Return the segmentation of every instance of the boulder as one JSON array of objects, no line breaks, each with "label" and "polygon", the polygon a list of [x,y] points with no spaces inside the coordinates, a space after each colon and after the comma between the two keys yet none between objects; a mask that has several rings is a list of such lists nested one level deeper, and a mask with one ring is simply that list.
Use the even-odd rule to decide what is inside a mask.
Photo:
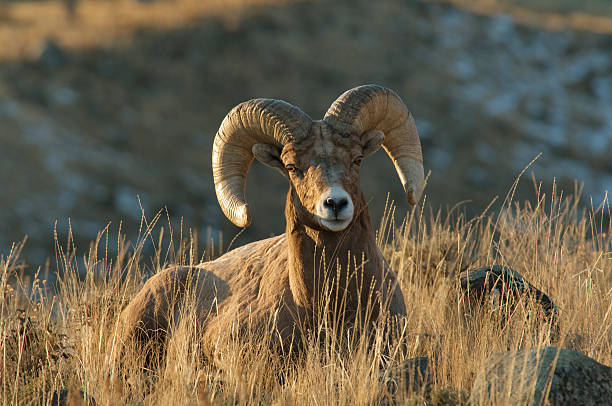
[{"label": "boulder", "polygon": [[475,380],[471,393],[470,405],[549,405],[553,406],[564,405],[612,405],[612,368],[601,364],[577,351],[553,347],[542,347],[494,354],[485,361]]},{"label": "boulder", "polygon": [[508,266],[494,265],[465,271],[459,274],[459,283],[461,292],[468,297],[470,306],[481,305],[489,306],[491,310],[502,308],[512,311],[520,298],[527,295],[531,296],[541,307],[545,316],[550,319],[555,317],[557,312],[555,305],[548,295],[544,293],[531,284],[520,274]]},{"label": "boulder", "polygon": [[407,359],[399,365],[381,374],[380,379],[386,386],[387,391],[390,395],[394,396],[401,387],[408,392],[414,392],[422,394],[427,398],[430,394],[433,381],[434,370],[437,363],[437,357],[431,358],[424,356]]}]

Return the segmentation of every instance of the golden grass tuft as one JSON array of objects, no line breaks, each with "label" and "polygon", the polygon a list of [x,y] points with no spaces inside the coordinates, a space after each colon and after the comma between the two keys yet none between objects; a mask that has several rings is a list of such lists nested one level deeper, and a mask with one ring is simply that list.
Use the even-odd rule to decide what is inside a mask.
[{"label": "golden grass tuft", "polygon": [[[114,336],[118,314],[143,284],[149,274],[173,263],[199,263],[214,247],[202,252],[197,246],[197,237],[180,238],[180,233],[167,232],[157,225],[160,215],[144,225],[143,237],[132,244],[119,237],[118,256],[108,256],[109,228],[103,230],[82,258],[77,256],[73,240],[57,245],[58,284],[51,290],[41,279],[23,277],[19,243],[0,261],[2,294],[0,328],[3,404],[50,404],[62,396],[73,404],[164,404],[388,404],[393,397],[400,404],[410,404],[465,405],[474,379],[483,361],[494,352],[549,345],[576,349],[606,365],[612,364],[612,230],[608,203],[585,210],[580,209],[578,194],[564,198],[553,189],[551,194],[539,193],[536,201],[513,205],[510,193],[502,208],[468,220],[459,206],[434,213],[425,203],[410,212],[398,227],[394,223],[394,205],[389,204],[377,235],[384,253],[399,276],[408,309],[406,329],[390,350],[385,366],[397,369],[406,358],[425,356],[437,360],[431,392],[407,390],[399,377],[396,393],[381,376],[382,347],[378,341],[371,347],[358,340],[339,349],[313,334],[299,363],[268,353],[269,332],[240,338],[231,332],[219,343],[217,360],[212,364],[202,357],[193,317],[184,317],[167,344],[167,354],[156,369],[142,370],[137,358],[139,351],[120,365],[113,362]],[[484,306],[466,313],[465,300],[457,288],[457,276],[463,269],[494,264],[509,265],[553,299],[559,309],[557,332],[539,317],[526,317],[538,312],[537,304],[527,297],[504,319]],[[142,253],[152,246],[154,254],[146,256]],[[116,384],[125,375],[125,385]]]}]

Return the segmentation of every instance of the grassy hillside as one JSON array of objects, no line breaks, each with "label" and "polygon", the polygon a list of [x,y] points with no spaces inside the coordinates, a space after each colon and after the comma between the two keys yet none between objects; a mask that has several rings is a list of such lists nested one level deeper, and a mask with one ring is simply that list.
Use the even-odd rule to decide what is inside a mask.
[{"label": "grassy hillside", "polygon": [[[610,94],[612,69],[611,37],[589,33],[550,31],[514,23],[508,16],[481,16],[439,3],[353,0],[326,1],[209,1],[187,0],[143,2],[128,0],[82,0],[71,19],[62,1],[14,2],[0,4],[4,14],[0,26],[0,174],[0,212],[0,252],[7,253],[13,241],[30,238],[22,255],[29,260],[31,272],[53,254],[53,229],[64,239],[70,224],[78,247],[86,246],[107,223],[121,226],[130,239],[136,238],[142,209],[148,216],[166,206],[175,228],[181,222],[198,231],[202,242],[223,232],[226,243],[239,231],[222,216],[215,197],[210,167],[211,141],[225,114],[238,103],[254,97],[280,98],[295,104],[314,118],[320,118],[333,100],[350,87],[374,82],[396,90],[413,113],[421,136],[426,171],[432,171],[426,192],[433,208],[470,200],[465,209],[472,215],[481,211],[493,196],[503,194],[518,172],[540,152],[544,153],[532,168],[546,184],[557,178],[560,189],[572,193],[574,179],[585,183],[585,195],[593,195],[598,205],[605,190],[612,186]],[[241,235],[238,244],[283,232],[282,209],[287,184],[281,176],[255,163],[247,181],[247,197],[252,192],[253,224]],[[382,214],[386,192],[406,211],[401,185],[383,151],[365,161],[361,179],[375,219]],[[522,198],[533,195],[529,183],[518,185]],[[113,250],[117,246],[115,234],[111,236]]]},{"label": "grassy hillside", "polygon": [[[202,361],[198,340],[188,322],[180,324],[170,342],[166,361],[152,372],[128,369],[129,390],[115,385],[110,375],[118,372],[109,355],[118,313],[142,285],[148,273],[159,271],[165,264],[198,262],[217,250],[211,246],[205,252],[178,230],[162,230],[163,218],[150,219],[139,241],[121,242],[118,257],[108,258],[108,235],[118,231],[104,230],[87,252],[72,252],[72,241],[57,241],[60,280],[53,291],[38,274],[34,280],[20,278],[19,246],[2,259],[0,339],[2,346],[2,404],[42,404],[59,399],[81,405],[83,395],[97,404],[295,404],[370,404],[390,399],[388,383],[379,379],[379,346],[369,350],[358,343],[337,350],[312,338],[305,356],[298,364],[284,364],[267,353],[264,336],[246,338],[247,346],[230,337],[218,345],[222,369]],[[554,344],[575,349],[602,363],[612,365],[612,233],[611,223],[602,223],[602,210],[608,212],[610,207],[581,213],[577,207],[577,197],[561,198],[554,193],[541,193],[536,201],[511,204],[497,216],[486,214],[468,220],[458,208],[449,213],[431,213],[428,204],[411,212],[401,225],[394,223],[391,206],[377,234],[384,253],[398,274],[408,308],[407,329],[395,345],[388,366],[399,366],[404,358],[419,356],[438,357],[439,364],[435,371],[431,395],[402,387],[395,396],[403,404],[421,404],[427,395],[433,405],[464,405],[481,362],[494,352]],[[552,298],[559,308],[558,331],[539,318],[536,304],[524,296],[514,312],[503,316],[485,305],[466,312],[465,299],[457,289],[457,274],[463,269],[495,263],[509,265]],[[156,255],[143,257],[143,246],[154,246]]]},{"label": "grassy hillside", "polygon": [[[219,344],[221,367],[204,362],[191,324],[179,325],[163,364],[149,372],[115,365],[110,356],[118,315],[150,276],[171,264],[193,264],[219,255],[237,231],[220,215],[210,174],[210,143],[223,117],[235,104],[252,97],[277,97],[291,101],[318,118],[339,93],[359,83],[381,82],[400,93],[414,114],[422,136],[426,170],[432,170],[425,200],[404,219],[405,203],[387,208],[378,231],[378,243],[399,277],[408,311],[407,328],[397,341],[386,368],[399,367],[405,359],[420,356],[439,359],[430,395],[401,387],[396,396],[399,404],[459,405],[464,404],[483,360],[494,352],[548,345],[573,348],[606,365],[612,365],[612,234],[609,202],[567,195],[576,176],[603,185],[604,174],[611,173],[604,110],[612,64],[606,65],[612,37],[585,32],[612,33],[611,8],[606,1],[457,0],[418,2],[348,0],[332,2],[277,0],[162,0],[147,2],[128,0],[81,0],[71,13],[65,1],[12,1],[0,3],[0,289],[0,380],[2,404],[83,404],[83,397],[98,404],[373,404],[390,399],[388,382],[380,379],[380,347],[369,349],[357,342],[338,349],[312,336],[302,362],[288,365],[266,353],[266,335],[243,338],[249,345],[241,345],[231,337]],[[491,264],[509,265],[552,298],[559,310],[557,329],[552,329],[538,316],[538,305],[526,296],[511,315],[487,306],[468,309],[456,276],[463,270]],[[283,179],[254,164],[247,188],[256,221],[233,246],[282,231]],[[572,170],[550,194],[545,187],[524,182],[518,188],[521,197],[487,205],[496,194],[504,195],[508,182],[539,152],[564,159],[548,161],[554,176],[567,166]],[[364,164],[363,183],[374,219],[380,216],[386,191],[399,202],[403,195],[389,160],[381,152]],[[558,117],[569,119],[563,130],[575,138],[558,142],[555,122]],[[120,390],[111,377],[128,372],[130,389]],[[533,138],[520,125],[533,123],[540,138]],[[25,234],[31,239],[23,244],[9,243]],[[597,177],[580,165],[586,162],[599,172]],[[41,261],[27,260],[34,246]],[[215,237],[220,229],[226,231],[226,242]],[[525,91],[512,94],[504,86]],[[498,13],[513,15],[517,24]]]},{"label": "grassy hillside", "polygon": [[596,15],[612,15],[612,5],[606,0],[586,0],[578,2],[573,0],[448,0],[460,5],[462,4],[474,7],[496,7],[500,9],[508,9],[514,7],[521,7],[544,13],[548,12],[551,13],[566,14],[579,12],[582,13]]},{"label": "grassy hillside", "polygon": [[501,13],[505,13],[511,16],[520,23],[556,30],[563,30],[567,29],[589,31],[608,34],[612,33],[612,4],[606,0],[590,0],[584,1],[562,0],[441,0],[440,2],[447,3],[480,14],[491,15]]},{"label": "grassy hillside", "polygon": [[[146,29],[165,30],[188,26],[203,18],[221,18],[228,26],[237,26],[241,18],[253,9],[274,6],[284,6],[294,3],[309,2],[304,0],[184,0],[176,1],[160,0],[148,2],[125,0],[76,0],[70,1],[52,0],[36,1],[19,0],[0,3],[0,57],[0,61],[37,58],[42,40],[52,38],[70,49],[86,49],[94,47],[107,47],[121,41],[125,41],[140,30]],[[606,0],[573,1],[569,0],[430,0],[430,2],[447,3],[477,13],[489,15],[500,13],[508,13],[519,22],[554,29],[573,29],[612,34],[612,5]]]},{"label": "grassy hillside", "polygon": [[[83,49],[108,46],[119,41],[128,39],[139,30],[150,28],[165,30],[188,25],[200,18],[220,17],[230,24],[236,21],[245,10],[254,7],[263,7],[287,2],[283,0],[215,0],[198,1],[194,0],[140,2],[127,0],[78,0],[72,1],[44,0],[42,1],[17,1],[0,4],[0,41],[3,45],[0,49],[0,60],[30,59],[36,57],[41,41],[47,38],[52,38],[73,49]],[[67,5],[75,5],[72,9]]]}]

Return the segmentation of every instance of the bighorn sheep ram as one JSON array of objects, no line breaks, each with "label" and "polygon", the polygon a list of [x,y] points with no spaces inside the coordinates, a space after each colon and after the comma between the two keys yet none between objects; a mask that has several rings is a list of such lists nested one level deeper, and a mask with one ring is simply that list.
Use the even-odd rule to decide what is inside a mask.
[{"label": "bighorn sheep ram", "polygon": [[[233,250],[215,260],[192,267],[174,267],[161,271],[149,279],[120,316],[118,344],[123,345],[131,339],[139,343],[165,339],[179,315],[188,291],[196,297],[196,313],[205,354],[214,357],[214,347],[219,336],[235,330],[236,323],[256,329],[272,329],[283,352],[296,344],[294,351],[300,348],[300,341],[320,316],[319,309],[337,309],[337,316],[353,327],[370,300],[371,325],[379,319],[406,315],[404,299],[394,274],[377,246],[366,202],[360,187],[360,165],[363,159],[383,147],[393,162],[410,204],[416,204],[422,191],[424,179],[420,142],[413,118],[400,98],[391,90],[377,85],[365,85],[347,91],[333,103],[322,120],[313,120],[298,108],[282,100],[256,99],[239,104],[225,117],[214,139],[212,162],[217,198],[224,213],[236,226],[245,227],[252,223],[245,196],[246,176],[254,157],[263,163],[280,171],[289,182],[285,211],[286,232],[278,236],[251,243]],[[328,295],[344,297],[342,306],[322,306]],[[347,275],[352,266],[356,275]]]}]

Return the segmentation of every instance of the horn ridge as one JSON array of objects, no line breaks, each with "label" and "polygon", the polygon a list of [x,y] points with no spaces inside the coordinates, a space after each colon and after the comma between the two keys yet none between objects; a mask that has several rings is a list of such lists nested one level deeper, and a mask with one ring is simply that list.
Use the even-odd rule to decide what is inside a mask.
[{"label": "horn ridge", "polygon": [[252,146],[258,143],[272,144],[281,147],[287,143],[305,138],[309,133],[312,119],[296,106],[281,100],[273,99],[252,99],[236,106],[224,118],[214,140],[212,158],[212,168],[216,194],[222,210],[226,217],[236,225],[240,227],[246,227],[252,222],[245,197],[246,181],[246,176],[253,160]]},{"label": "horn ridge", "polygon": [[379,130],[385,134],[383,148],[393,162],[410,204],[416,204],[422,192],[424,181],[424,174],[422,154],[419,136],[412,116],[399,96],[392,90],[379,85],[363,85],[346,91],[333,102],[323,120],[341,134],[356,134],[361,135],[370,130]]},{"label": "horn ridge", "polygon": [[364,105],[368,104],[375,95],[386,95],[388,92],[395,93],[389,89],[378,85],[361,85],[345,92],[335,100],[327,111],[324,117],[325,121],[337,130],[343,132],[350,132],[356,130],[350,127],[355,126],[360,113]]}]

